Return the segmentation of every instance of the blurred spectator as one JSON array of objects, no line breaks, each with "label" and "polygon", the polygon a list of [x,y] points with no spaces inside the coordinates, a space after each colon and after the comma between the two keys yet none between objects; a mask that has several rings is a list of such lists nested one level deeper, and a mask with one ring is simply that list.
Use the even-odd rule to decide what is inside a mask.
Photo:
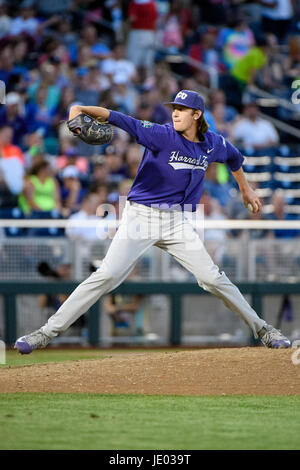
[{"label": "blurred spectator", "polygon": [[11,153],[9,157],[5,156],[6,142],[5,137],[6,133],[11,136],[11,127],[5,127],[0,130],[0,208],[10,208],[17,207],[18,203],[18,194],[22,191],[24,182],[24,167],[23,162],[20,161],[18,154]]},{"label": "blurred spectator", "polygon": [[110,55],[111,52],[109,48],[103,41],[99,41],[99,38],[96,26],[90,22],[89,24],[85,25],[81,33],[81,44],[89,47],[91,53],[93,58],[99,59],[103,59]]},{"label": "blurred spectator", "polygon": [[[287,214],[285,206],[286,204],[286,200],[285,195],[283,191],[278,188],[274,193],[271,200],[271,204],[273,205],[273,213],[268,216],[268,219],[273,220],[295,220],[296,217],[290,214]],[[274,229],[273,234],[274,238],[292,238],[296,237],[300,235],[300,230],[290,229]]]},{"label": "blurred spectator", "polygon": [[25,159],[23,154],[21,150],[18,146],[12,144],[13,136],[13,128],[4,123],[0,128],[0,149],[1,157],[4,159],[17,158],[21,163],[23,167],[25,164]]},{"label": "blurred spectator", "polygon": [[7,4],[5,0],[0,0],[0,38],[9,34],[10,32],[12,20],[7,14]]},{"label": "blurred spectator", "polygon": [[129,114],[134,115],[138,104],[138,95],[134,88],[129,85],[127,76],[128,75],[121,73],[115,75],[113,81],[114,88],[112,92],[112,97],[119,111],[125,114]]},{"label": "blurred spectator", "polygon": [[[108,188],[107,183],[98,183],[91,184],[90,188],[90,192],[94,193],[98,196],[99,200],[97,211],[97,216],[102,218],[106,221],[116,220],[118,212],[118,205],[113,204],[109,201]],[[111,227],[99,226],[97,229],[97,233],[99,238],[104,239],[108,236],[112,239],[116,232],[116,227]]]},{"label": "blurred spectator", "polygon": [[209,126],[209,130],[216,133],[218,132],[217,129],[217,125],[211,111],[211,109],[206,108],[205,111],[205,118]]},{"label": "blurred spectator", "polygon": [[225,125],[225,135],[231,136],[232,131],[232,127],[233,121],[237,118],[238,114],[236,109],[234,107],[227,104],[227,99],[226,95],[222,89],[211,90],[209,97],[207,105],[205,111],[205,117],[209,125],[211,131],[215,132],[219,132],[217,123],[212,113],[212,109],[222,111],[222,121],[224,121],[223,125]]},{"label": "blurred spectator", "polygon": [[179,5],[174,2],[170,5],[170,9],[166,16],[165,16],[163,20],[162,39],[161,37],[162,46],[170,53],[177,53],[183,47],[184,43],[180,21],[179,11],[180,9]]},{"label": "blurred spectator", "polygon": [[133,62],[132,62],[126,58],[126,50],[124,44],[120,43],[116,43],[112,51],[112,56],[106,59],[101,62],[101,69],[104,74],[110,77],[113,82],[113,77],[122,75],[126,78],[128,82],[135,82],[136,78],[136,68]]},{"label": "blurred spectator", "polygon": [[46,105],[48,109],[53,110],[57,109],[60,100],[61,94],[61,89],[56,85],[57,79],[57,70],[54,65],[48,62],[44,62],[39,66],[40,75],[36,82],[28,88],[29,97],[31,102],[36,102],[36,94],[38,89],[42,88],[47,90]]},{"label": "blurred spectator", "polygon": [[107,178],[108,170],[105,161],[105,157],[102,155],[96,155],[91,158],[92,162],[92,167],[93,167],[91,175],[89,177],[89,182],[90,186],[96,184],[104,184],[107,182]]},{"label": "blurred spectator", "polygon": [[288,49],[289,53],[283,65],[284,69],[285,79],[289,86],[289,80],[292,81],[300,77],[300,35],[296,36],[290,36],[288,43]]},{"label": "blurred spectator", "polygon": [[108,173],[107,178],[107,182],[112,186],[118,185],[122,180],[128,178],[128,171],[126,166],[123,161],[122,155],[118,153],[114,145],[110,145],[105,149],[106,161],[106,165]]},{"label": "blurred spectator", "polygon": [[105,91],[106,90],[110,88],[110,82],[108,78],[103,74],[102,73],[97,60],[94,59],[88,63],[88,77],[87,77],[89,85],[89,89],[91,90],[95,90],[99,92]]},{"label": "blurred spectator", "polygon": [[149,104],[146,102],[141,102],[138,107],[137,110],[136,115],[137,119],[138,119],[142,121],[151,121],[152,116],[153,112],[153,107]]},{"label": "blurred spectator", "polygon": [[[224,252],[224,242],[227,236],[226,230],[218,229],[205,229],[204,234],[204,239],[206,248],[211,256],[218,265],[222,260]],[[201,197],[199,204],[203,206],[203,210],[204,220],[224,220],[227,218],[223,212],[220,205],[217,200],[212,197],[208,192],[204,190]]]},{"label": "blurred spectator", "polygon": [[170,97],[174,96],[179,90],[178,82],[177,81],[175,77],[167,70],[163,71],[162,70],[162,74],[156,74],[155,85],[157,88],[159,98],[161,103],[166,102],[170,100]]},{"label": "blurred spectator", "polygon": [[125,158],[126,159],[126,163],[128,167],[128,174],[129,178],[134,179],[136,175],[139,166],[142,159],[143,153],[140,145],[133,143],[134,144],[130,144],[127,150]]},{"label": "blurred spectator", "polygon": [[215,105],[220,104],[224,105],[225,109],[225,120],[226,122],[230,122],[234,120],[237,116],[238,115],[237,110],[233,107],[228,105],[227,102],[226,95],[224,91],[220,89],[215,89],[217,90],[212,90],[209,96],[209,102],[208,104],[210,109],[215,106]]},{"label": "blurred spectator", "polygon": [[[99,199],[99,205],[107,203],[108,196],[108,192],[107,183],[95,182],[91,185],[90,186],[90,192],[98,195]],[[99,211],[98,209],[97,214],[99,216],[104,216],[104,210],[102,214],[99,207]]]},{"label": "blurred spectator", "polygon": [[100,199],[98,195],[94,193],[87,193],[83,198],[80,210],[69,217],[69,220],[93,221],[95,221],[95,227],[88,227],[84,226],[84,222],[81,227],[67,227],[66,232],[67,236],[72,239],[79,239],[83,240],[96,241],[100,238],[98,234],[97,225],[97,221],[101,220],[96,214],[99,205]]},{"label": "blurred spectator", "polygon": [[42,160],[47,160],[48,162],[48,157],[45,150],[45,146],[43,137],[43,133],[39,129],[38,131],[28,134],[26,138],[26,145],[29,149],[24,153],[25,161],[25,168],[28,169],[32,167],[34,161],[34,164]]},{"label": "blurred spectator", "polygon": [[58,16],[59,19],[56,26],[56,31],[51,32],[54,38],[55,38],[68,49],[72,60],[73,59],[72,55],[72,51],[76,50],[77,36],[76,32],[72,28],[72,17],[64,14],[64,17]]},{"label": "blurred spectator", "polygon": [[273,124],[267,120],[258,117],[259,109],[255,102],[245,104],[242,118],[233,126],[233,138],[236,144],[241,146],[251,154],[254,150],[270,148],[277,145],[279,141],[279,136]]},{"label": "blurred spectator", "polygon": [[128,195],[132,185],[133,181],[132,179],[125,179],[120,182],[108,196],[108,202],[112,205],[114,206],[114,210],[117,218],[121,219]]},{"label": "blurred spectator", "polygon": [[212,108],[211,113],[215,123],[217,133],[222,135],[225,139],[231,140],[232,137],[233,127],[232,123],[228,122],[226,122],[226,110],[224,104],[218,103],[219,104],[214,104]]},{"label": "blurred spectator", "polygon": [[35,102],[29,102],[26,106],[26,120],[28,124],[29,130],[32,133],[38,130],[43,130],[44,137],[48,137],[52,135],[52,128],[54,116],[56,111],[56,107],[53,108],[47,105],[48,95],[48,87],[40,85],[35,94]]},{"label": "blurred spectator", "polygon": [[279,38],[280,42],[284,40],[290,29],[291,24],[293,16],[293,0],[258,0],[258,2],[262,7],[262,28],[264,32],[273,34]]},{"label": "blurred spectator", "polygon": [[101,106],[111,110],[117,110],[117,106],[114,100],[113,96],[112,87],[108,88],[110,89],[104,90],[101,94],[101,101],[100,99]]},{"label": "blurred spectator", "polygon": [[[201,198],[199,204],[203,204],[204,218],[210,220],[224,220],[227,218],[223,212],[221,207],[218,201],[210,195],[208,191],[204,190]],[[226,230],[216,229],[205,229],[205,241],[223,241],[226,237]]]},{"label": "blurred spectator", "polygon": [[265,36],[259,36],[256,41],[256,45],[250,48],[242,57],[237,59],[229,72],[220,76],[220,82],[219,86],[226,91],[227,99],[228,104],[235,107],[240,111],[244,92],[247,86],[247,85],[254,84],[257,77],[257,72],[267,65],[267,59],[268,45]]},{"label": "blurred spectator", "polygon": [[[111,335],[119,337],[126,336],[134,336],[143,335],[143,320],[142,301],[145,296],[139,295],[128,295],[112,294],[104,297],[103,303],[107,314],[109,315],[111,322]],[[135,268],[126,279],[129,280],[135,276]]]},{"label": "blurred spectator", "polygon": [[124,20],[123,15],[122,0],[106,0],[104,4],[105,7],[103,11],[103,16],[105,20],[107,18],[112,27],[114,34],[115,39],[118,41],[122,40],[123,36],[123,22]]},{"label": "blurred spectator", "polygon": [[0,127],[4,125],[10,126],[13,130],[13,144],[22,147],[24,138],[28,131],[28,127],[25,119],[21,114],[21,109],[22,101],[21,97],[18,93],[14,92],[9,92],[6,97],[6,106],[0,107]]},{"label": "blurred spectator", "polygon": [[66,167],[71,165],[76,167],[81,178],[85,177],[89,170],[89,163],[87,158],[80,155],[76,147],[68,145],[64,150],[62,154],[55,158],[55,168],[60,171]]},{"label": "blurred spectator", "polygon": [[238,84],[244,87],[248,84],[253,84],[255,80],[257,72],[263,67],[267,64],[268,43],[265,37],[261,36],[256,39],[256,45],[251,48],[241,59],[237,60],[231,71],[233,77],[237,80]]},{"label": "blurred spectator", "polygon": [[90,87],[89,78],[89,73],[88,68],[77,68],[77,74],[75,86],[75,95],[76,101],[83,103],[86,106],[93,106],[97,104],[100,96],[100,92],[99,88],[95,89]]},{"label": "blurred spectator", "polygon": [[227,27],[221,29],[217,39],[217,47],[221,50],[223,62],[227,69],[231,69],[238,61],[246,55],[255,42],[253,33],[242,17],[233,17],[227,22]]},{"label": "blurred spectator", "polygon": [[180,24],[181,32],[183,39],[185,40],[191,36],[192,36],[197,27],[199,18],[199,8],[197,4],[199,2],[195,2],[192,0],[176,0],[172,3],[177,7],[177,15],[180,20]]},{"label": "blurred spectator", "polygon": [[0,50],[0,80],[4,82],[6,86],[6,90],[10,92],[10,81],[15,73],[16,72],[14,62],[13,49],[11,44],[6,43],[6,45],[3,45]]},{"label": "blurred spectator", "polygon": [[61,177],[62,182],[60,190],[61,196],[61,201],[63,209],[63,215],[68,216],[69,214],[79,210],[81,203],[86,192],[82,187],[79,176],[80,176],[79,171],[76,166],[72,165],[68,165],[62,170]]},{"label": "blurred spectator", "polygon": [[[49,279],[53,279],[57,281],[61,279],[64,280],[71,280],[72,270],[72,264],[66,261],[60,264],[53,269],[47,262],[43,261],[38,264],[37,269],[40,274],[45,277]],[[42,294],[38,296],[38,301],[40,308],[48,310],[48,316],[53,314],[62,304],[66,300],[68,296],[67,294]],[[78,323],[78,321],[74,323]]]},{"label": "blurred spectator", "polygon": [[69,110],[71,106],[75,101],[75,95],[74,88],[70,85],[63,88],[61,94],[59,105],[53,120],[53,125],[55,126],[59,124],[59,122],[64,120],[67,121],[68,119],[69,114]]},{"label": "blurred spectator", "polygon": [[11,25],[10,34],[14,36],[19,35],[22,33],[26,33],[32,36],[35,36],[39,23],[38,19],[36,18],[35,11],[35,0],[23,0],[20,6],[19,14],[20,15],[13,19]]},{"label": "blurred spectator", "polygon": [[33,211],[51,211],[56,209],[61,213],[61,203],[59,187],[57,182],[53,175],[53,174],[50,164],[46,161],[42,161],[33,165],[31,170],[25,180],[25,185],[22,193],[19,198],[19,206],[25,214],[29,214]]},{"label": "blurred spectator", "polygon": [[28,86],[27,82],[28,76],[28,70],[34,68],[34,60],[33,56],[30,52],[33,46],[33,41],[28,36],[22,35],[13,41],[13,54],[14,58],[15,68],[18,73],[22,73],[23,79],[25,80],[24,87]]},{"label": "blurred spectator", "polygon": [[4,160],[0,157],[0,209],[14,208],[18,206],[18,194],[22,191],[24,182],[24,171],[22,166],[18,160],[14,159]]},{"label": "blurred spectator", "polygon": [[[76,62],[77,68],[77,69],[86,68],[92,59],[94,61],[93,56],[90,47],[84,44],[82,44],[78,46],[78,54],[75,59],[74,57],[72,62]],[[77,48],[77,44],[76,42],[76,46]]]},{"label": "blurred spectator", "polygon": [[153,66],[155,53],[155,41],[156,23],[158,16],[156,4],[154,0],[132,0],[129,5],[128,14],[130,29],[127,46],[127,56],[130,61],[134,63],[136,67],[142,68],[149,75]]},{"label": "blurred spectator", "polygon": [[[209,67],[220,68],[219,57],[218,53],[216,49],[216,41],[217,29],[213,27],[208,27],[200,36],[198,42],[191,45],[189,49],[188,54],[190,58],[196,61]],[[190,67],[192,72],[198,77],[199,73],[203,73],[203,71],[199,71],[199,69],[192,65]],[[208,75],[206,71],[207,79]]]},{"label": "blurred spectator", "polygon": [[145,103],[151,107],[151,115],[149,120],[156,123],[160,124],[164,124],[171,121],[171,111],[159,101],[159,94],[157,89],[153,86],[144,86],[142,90],[141,99],[143,103]]},{"label": "blurred spectator", "polygon": [[227,172],[225,165],[215,163],[211,163],[206,170],[206,174],[203,187],[206,192],[212,197],[218,201],[222,208],[227,205],[231,198],[230,190],[232,189],[232,185],[228,182],[220,182],[220,172],[222,168]]}]

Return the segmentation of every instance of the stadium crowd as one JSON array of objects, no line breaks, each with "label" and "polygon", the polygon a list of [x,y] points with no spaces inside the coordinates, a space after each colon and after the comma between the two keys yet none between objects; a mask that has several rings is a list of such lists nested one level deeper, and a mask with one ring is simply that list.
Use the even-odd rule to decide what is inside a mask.
[{"label": "stadium crowd", "polygon": [[[206,118],[212,130],[217,132],[236,145],[249,157],[269,155],[273,159],[264,169],[272,176],[263,184],[257,183],[258,188],[271,190],[270,200],[273,208],[270,214],[252,215],[244,208],[233,179],[225,165],[210,165],[206,175],[205,190],[202,201],[206,206],[206,218],[296,218],[300,215],[285,213],[285,188],[300,189],[300,181],[293,186],[276,182],[272,175],[277,173],[274,160],[279,154],[283,157],[300,157],[299,139],[275,127],[269,119],[260,117],[259,111],[299,129],[300,106],[280,106],[281,100],[292,103],[293,83],[300,79],[300,4],[294,0],[262,1],[208,0],[199,1],[137,0],[124,1],[118,0],[38,0],[10,1],[0,0],[0,102],[5,103],[0,106],[0,218],[13,217],[17,207],[25,217],[39,218],[43,216],[83,219],[95,218],[95,209],[102,203],[116,203],[118,195],[127,195],[144,152],[125,132],[117,130],[113,142],[105,147],[88,146],[71,135],[65,125],[71,104],[98,105],[129,114],[139,119],[163,124],[171,120],[170,111],[161,103],[171,100],[180,89],[194,89],[206,97]],[[259,101],[252,90],[254,85],[278,100],[273,107],[263,99]],[[67,236],[92,239],[98,235],[94,231],[74,229],[67,232]],[[275,236],[298,236],[298,232],[276,231]],[[226,236],[222,231],[212,232],[210,238]],[[253,236],[266,236],[263,232],[256,231]],[[249,165],[250,172],[257,167]]]}]

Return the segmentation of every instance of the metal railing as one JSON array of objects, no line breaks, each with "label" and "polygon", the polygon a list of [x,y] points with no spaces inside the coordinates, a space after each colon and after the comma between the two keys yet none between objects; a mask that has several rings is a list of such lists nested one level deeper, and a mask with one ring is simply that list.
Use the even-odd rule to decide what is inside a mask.
[{"label": "metal railing", "polygon": [[[283,226],[300,231],[300,221],[288,221],[284,224],[271,221],[238,221],[214,220],[212,225],[215,229],[209,233],[204,231],[204,244],[207,251],[214,261],[227,275],[232,281],[263,281],[292,282],[300,280],[300,237],[279,239],[273,238],[255,238],[257,233],[244,228],[259,229],[272,231]],[[111,240],[91,241],[70,240],[62,237],[54,238],[39,237],[41,238],[3,238],[0,243],[0,281],[13,281],[24,280],[34,282],[38,281],[46,283],[48,279],[41,275],[38,269],[39,263],[46,262],[54,269],[62,265],[69,265],[68,279],[82,282],[91,272],[91,263],[99,264],[107,253]],[[136,278],[142,281],[173,281],[194,282],[194,276],[164,251],[152,245],[141,257],[136,263],[135,272]],[[222,231],[222,237],[213,238],[214,234],[218,234],[218,229]],[[225,230],[233,230],[234,236],[228,234]]]}]

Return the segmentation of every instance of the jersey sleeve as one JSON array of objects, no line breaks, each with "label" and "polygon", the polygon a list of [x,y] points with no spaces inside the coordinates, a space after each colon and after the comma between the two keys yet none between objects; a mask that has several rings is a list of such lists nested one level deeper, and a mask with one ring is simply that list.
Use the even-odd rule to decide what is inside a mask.
[{"label": "jersey sleeve", "polygon": [[122,113],[110,110],[110,116],[109,114],[108,122],[124,130],[129,133],[132,137],[136,138],[137,142],[147,148],[155,152],[160,150],[168,143],[169,139],[169,133],[167,127],[164,125],[155,124],[148,121],[141,121],[130,116],[128,116]]},{"label": "jersey sleeve", "polygon": [[240,151],[223,137],[224,136],[220,136],[221,140],[219,148],[219,157],[217,161],[222,163],[226,163],[232,172],[234,172],[240,169],[241,168],[244,161],[244,158]]}]

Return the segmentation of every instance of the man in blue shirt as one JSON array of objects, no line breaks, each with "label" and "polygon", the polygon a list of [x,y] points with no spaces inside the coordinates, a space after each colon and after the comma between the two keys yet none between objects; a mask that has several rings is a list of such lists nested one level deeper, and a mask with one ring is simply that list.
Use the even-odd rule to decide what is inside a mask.
[{"label": "man in blue shirt", "polygon": [[244,159],[240,152],[220,135],[208,131],[208,126],[204,118],[204,103],[202,97],[194,91],[181,90],[172,103],[166,103],[173,107],[172,124],[159,125],[145,121],[140,121],[124,114],[99,107],[73,106],[70,111],[70,120],[82,112],[101,121],[106,121],[126,131],[146,148],[129,194],[118,230],[99,269],[81,284],[42,328],[17,340],[15,347],[22,353],[31,353],[34,349],[46,346],[52,338],[64,331],[94,304],[103,295],[113,290],[125,280],[142,254],[153,245],[165,250],[195,276],[199,285],[222,300],[224,304],[243,319],[251,329],[255,337],[259,337],[265,346],[273,348],[288,348],[291,342],[277,330],[260,318],[247,302],[238,289],[214,263],[207,252],[200,237],[189,219],[188,214],[196,211],[201,196],[205,172],[211,162],[226,163],[231,170],[240,188],[244,204],[256,213],[261,210],[261,203],[255,192],[248,183],[243,173],[242,164]]},{"label": "man in blue shirt", "polygon": [[7,106],[0,107],[0,126],[5,125],[10,126],[13,130],[13,144],[20,147],[23,147],[23,143],[24,137],[28,132],[28,126],[24,117],[20,114],[19,110],[19,106],[21,103],[21,97],[18,93],[14,92],[7,93],[5,105]]}]

